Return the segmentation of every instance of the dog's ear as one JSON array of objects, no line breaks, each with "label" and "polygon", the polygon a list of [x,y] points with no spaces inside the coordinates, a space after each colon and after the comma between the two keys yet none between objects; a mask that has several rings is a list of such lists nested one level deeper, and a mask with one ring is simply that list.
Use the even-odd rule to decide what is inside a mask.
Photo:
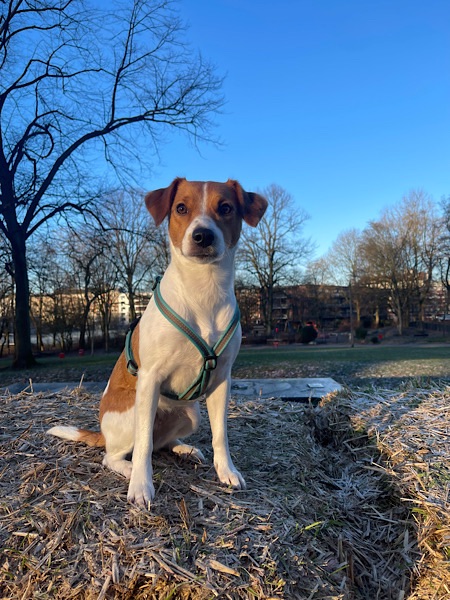
[{"label": "dog's ear", "polygon": [[238,182],[234,180],[228,180],[227,185],[231,186],[235,191],[242,212],[242,216],[245,222],[251,226],[256,227],[266,211],[268,204],[267,200],[264,197],[257,193],[251,192],[246,192]]},{"label": "dog's ear", "polygon": [[145,197],[145,203],[147,208],[154,220],[156,227],[160,225],[170,212],[173,201],[179,184],[182,178],[176,178],[170,185],[169,187],[160,189],[147,193]]}]

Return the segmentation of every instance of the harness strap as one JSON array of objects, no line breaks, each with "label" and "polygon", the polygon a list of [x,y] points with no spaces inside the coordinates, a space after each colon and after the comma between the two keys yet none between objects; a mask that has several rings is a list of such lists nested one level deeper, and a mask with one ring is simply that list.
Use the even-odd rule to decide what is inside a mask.
[{"label": "harness strap", "polygon": [[192,329],[190,325],[167,304],[161,295],[160,286],[160,282],[161,278],[158,278],[154,287],[154,296],[155,304],[165,318],[188,338],[191,343],[195,346],[202,356],[203,362],[199,375],[194,381],[185,391],[180,394],[176,394],[172,392],[162,392],[160,393],[170,399],[181,400],[194,400],[204,394],[209,383],[211,371],[216,368],[218,358],[225,350],[232,338],[240,322],[240,312],[237,304],[232,318],[229,324],[216,343],[212,348]]},{"label": "harness strap", "polygon": [[133,332],[139,322],[140,317],[132,322],[129,327],[125,340],[125,349],[126,365],[127,369],[133,376],[137,376],[138,370],[138,366],[134,358],[131,341]]},{"label": "harness strap", "polygon": [[[187,401],[196,399],[205,393],[210,379],[211,371],[217,367],[218,358],[225,350],[232,338],[240,322],[240,312],[237,304],[232,318],[227,327],[213,347],[211,347],[192,329],[190,325],[167,304],[163,298],[160,291],[160,277],[158,277],[153,288],[154,293],[153,297],[156,306],[164,317],[182,333],[186,336],[191,343],[197,348],[203,359],[203,363],[199,375],[193,382],[183,393],[179,394],[161,391],[161,394],[170,399]],[[127,362],[127,368],[132,375],[137,375],[138,368],[132,354],[131,343],[132,330],[131,326],[126,339],[125,351]]]}]

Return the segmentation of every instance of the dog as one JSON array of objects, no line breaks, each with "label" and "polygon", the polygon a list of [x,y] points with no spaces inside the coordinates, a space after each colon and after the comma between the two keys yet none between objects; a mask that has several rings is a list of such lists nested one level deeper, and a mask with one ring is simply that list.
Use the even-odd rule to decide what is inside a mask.
[{"label": "dog", "polygon": [[208,182],[191,182],[178,177],[168,187],[150,192],[145,196],[146,206],[157,227],[167,218],[171,255],[170,263],[142,317],[129,338],[129,347],[122,352],[113,370],[100,402],[100,433],[67,426],[56,426],[46,432],[64,439],[106,448],[103,464],[129,480],[128,501],[139,506],[149,506],[154,497],[152,452],[165,447],[176,454],[204,462],[201,450],[182,442],[183,438],[198,430],[200,420],[199,399],[206,395],[206,404],[211,427],[215,471],[221,483],[236,489],[244,489],[246,485],[243,477],[234,465],[230,455],[227,433],[227,414],[231,383],[231,368],[240,348],[241,332],[234,289],[234,261],[243,221],[255,228],[267,208],[267,201],[261,194],[245,191],[237,181],[229,179],[226,183]]}]

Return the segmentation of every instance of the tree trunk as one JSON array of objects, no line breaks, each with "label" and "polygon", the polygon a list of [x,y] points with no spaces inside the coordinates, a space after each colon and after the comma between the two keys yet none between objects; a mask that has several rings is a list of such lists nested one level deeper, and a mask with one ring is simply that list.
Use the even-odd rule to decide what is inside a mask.
[{"label": "tree trunk", "polygon": [[375,310],[374,319],[374,327],[377,329],[380,325],[380,310],[378,305],[377,305]]},{"label": "tree trunk", "polygon": [[268,328],[269,326],[272,334],[273,334],[274,326],[273,312],[274,298],[274,291],[273,286],[270,286],[268,290]]},{"label": "tree trunk", "polygon": [[133,274],[127,270],[127,279],[126,283],[129,305],[129,323],[133,322],[136,318],[136,314],[135,299],[133,284]]},{"label": "tree trunk", "polygon": [[129,323],[133,322],[136,318],[135,298],[134,295],[132,286],[129,286],[128,289],[129,309]]},{"label": "tree trunk", "polygon": [[104,332],[104,344],[105,352],[108,353],[109,351],[109,329],[108,318],[108,314],[109,313],[105,312],[104,319],[104,328],[103,326]]},{"label": "tree trunk", "polygon": [[90,302],[89,304],[85,304],[82,315],[80,325],[79,348],[84,350],[86,347],[86,332],[88,320],[90,309]]},{"label": "tree trunk", "polygon": [[29,282],[26,257],[26,243],[25,236],[19,228],[11,240],[12,259],[14,267],[15,295],[15,351],[13,363],[13,367],[19,369],[28,368],[37,364],[32,354],[31,337],[31,326],[29,306]]},{"label": "tree trunk", "polygon": [[404,335],[403,334],[403,320],[404,318],[400,302],[398,299],[396,303],[397,305],[397,318],[398,320],[397,325],[397,329],[400,336]]},{"label": "tree trunk", "polygon": [[261,288],[261,292],[262,308],[263,318],[265,325],[266,333],[267,337],[272,335],[273,323],[273,314],[272,316],[273,308],[273,291],[270,286],[266,286]]}]

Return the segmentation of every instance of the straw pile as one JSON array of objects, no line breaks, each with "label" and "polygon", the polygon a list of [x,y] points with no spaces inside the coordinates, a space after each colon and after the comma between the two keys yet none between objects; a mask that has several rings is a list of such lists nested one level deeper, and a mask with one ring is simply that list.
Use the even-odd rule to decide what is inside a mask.
[{"label": "straw pile", "polygon": [[[400,400],[400,393],[344,395],[328,398],[319,408],[273,400],[262,402],[233,398],[230,414],[229,437],[234,460],[246,478],[248,489],[237,493],[218,484],[212,466],[197,465],[162,452],[153,457],[157,495],[150,512],[134,508],[126,503],[127,482],[101,466],[102,451],[46,437],[45,430],[56,422],[95,428],[98,398],[79,389],[53,394],[24,393],[1,398],[0,466],[0,598],[104,599],[160,599],[265,598],[349,600],[423,598],[443,598],[447,579],[441,579],[446,545],[449,541],[446,471],[450,449],[437,438],[445,431],[438,410],[445,411],[445,391],[431,390]],[[204,417],[202,430],[190,439],[203,450],[211,464],[209,425]],[[385,465],[378,448],[366,431],[367,427],[389,458]],[[436,595],[424,595],[421,586],[433,586]],[[391,415],[390,404],[399,413]]]},{"label": "straw pile", "polygon": [[355,394],[352,420],[355,427],[364,426],[370,435],[374,435],[384,458],[384,469],[395,482],[402,494],[402,502],[409,507],[416,526],[418,546],[422,554],[414,567],[415,585],[409,600],[450,599],[450,387],[448,382],[426,386],[408,385],[401,392],[387,391]]}]

